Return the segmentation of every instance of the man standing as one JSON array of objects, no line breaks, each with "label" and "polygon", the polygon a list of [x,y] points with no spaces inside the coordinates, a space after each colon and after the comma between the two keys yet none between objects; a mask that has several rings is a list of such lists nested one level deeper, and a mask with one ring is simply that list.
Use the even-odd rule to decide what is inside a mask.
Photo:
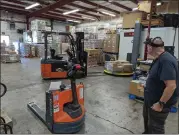
[{"label": "man standing", "polygon": [[175,105],[177,103],[179,90],[178,89],[179,76],[177,60],[170,53],[166,52],[165,51],[164,47],[164,43],[160,37],[156,37],[145,42],[148,46],[148,54],[154,57],[154,60],[149,71],[148,77],[146,83],[144,95],[144,106],[143,110],[144,124],[145,130],[143,134],[164,134],[165,132],[165,127],[164,129],[165,121],[170,111],[171,106]]}]

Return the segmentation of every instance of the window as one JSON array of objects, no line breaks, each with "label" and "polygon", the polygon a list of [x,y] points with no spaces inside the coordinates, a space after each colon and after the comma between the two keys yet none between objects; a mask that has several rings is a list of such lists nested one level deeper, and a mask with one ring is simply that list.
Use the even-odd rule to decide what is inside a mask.
[{"label": "window", "polygon": [[8,47],[10,41],[9,40],[9,36],[3,35],[1,35],[1,43],[5,43]]}]

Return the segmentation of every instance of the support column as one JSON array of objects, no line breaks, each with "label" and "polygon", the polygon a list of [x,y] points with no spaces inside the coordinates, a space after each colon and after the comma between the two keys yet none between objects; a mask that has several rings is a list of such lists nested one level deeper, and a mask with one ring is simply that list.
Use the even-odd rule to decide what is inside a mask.
[{"label": "support column", "polygon": [[51,32],[53,29],[53,24],[54,20],[52,19],[50,20],[51,26]]},{"label": "support column", "polygon": [[29,30],[29,18],[27,16],[26,19],[27,30]]}]

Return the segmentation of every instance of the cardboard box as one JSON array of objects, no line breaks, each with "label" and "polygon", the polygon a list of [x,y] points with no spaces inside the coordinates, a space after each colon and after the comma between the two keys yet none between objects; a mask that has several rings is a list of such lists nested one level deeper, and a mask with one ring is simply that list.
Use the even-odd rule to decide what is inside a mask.
[{"label": "cardboard box", "polygon": [[119,36],[116,34],[107,34],[107,36],[106,40],[104,40],[103,44],[104,44],[103,48],[104,52],[118,53],[119,51]]},{"label": "cardboard box", "polygon": [[126,61],[106,61],[105,64],[105,68],[109,71],[116,72],[127,73],[131,73],[132,71],[132,64],[131,64]]},{"label": "cardboard box", "polygon": [[144,97],[144,89],[140,83],[140,81],[136,80],[132,80],[130,83],[129,89],[129,93],[135,95],[139,97]]},{"label": "cardboard box", "polygon": [[140,11],[135,12],[125,13],[123,16],[123,28],[135,28],[136,19],[137,20],[146,20],[147,16],[147,13]]},{"label": "cardboard box", "polygon": [[128,73],[132,73],[133,71],[132,65],[133,67],[133,65],[129,63],[125,63],[124,65],[123,63],[123,72]]},{"label": "cardboard box", "polygon": [[149,71],[150,67],[149,65],[141,64],[139,66],[142,71]]},{"label": "cardboard box", "polygon": [[140,1],[138,4],[138,8],[140,11],[144,11],[145,12],[150,13],[151,5],[151,1]]},{"label": "cardboard box", "polygon": [[99,49],[88,49],[86,48],[85,50],[88,54],[88,56],[94,56],[92,55],[98,56],[100,52]]}]

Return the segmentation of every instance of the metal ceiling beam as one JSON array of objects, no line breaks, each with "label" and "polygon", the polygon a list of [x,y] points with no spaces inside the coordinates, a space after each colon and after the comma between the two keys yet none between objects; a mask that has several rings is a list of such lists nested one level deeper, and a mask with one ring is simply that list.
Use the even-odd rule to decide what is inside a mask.
[{"label": "metal ceiling beam", "polygon": [[[16,6],[22,5],[20,6],[23,6],[20,8],[24,7],[24,9],[27,5],[28,6],[30,5],[28,3],[17,0],[2,0],[1,3],[2,4],[9,4],[9,6],[14,7],[15,5],[13,4],[20,4]],[[33,9],[27,10],[30,11],[35,11],[34,7]],[[3,3],[5,2],[12,2],[10,3]]]},{"label": "metal ceiling beam", "polygon": [[[89,13],[85,13],[81,11],[78,12],[78,13],[90,16],[97,18],[101,16],[98,15],[94,15]],[[37,0],[40,4],[47,5],[49,5],[49,2],[45,2],[41,0]],[[70,15],[78,17],[80,17],[82,16],[74,13],[70,14]],[[72,10],[72,9],[64,7],[61,7],[61,9],[68,10]],[[62,13],[62,12],[56,9],[53,10],[56,12]],[[56,1],[58,0],[53,0]]]},{"label": "metal ceiling beam", "polygon": [[[78,13],[86,15],[93,17],[98,18],[101,16],[99,15],[95,15],[91,13],[87,13],[83,11],[78,11]],[[60,9],[69,10],[73,10],[71,8],[63,7]]]},{"label": "metal ceiling beam", "polygon": [[[70,15],[70,16],[81,17],[81,15],[78,15],[73,13],[71,14]],[[59,13],[63,14],[63,12],[59,10],[55,9],[57,10],[55,10],[53,11]]]},{"label": "metal ceiling beam", "polygon": [[79,0],[82,2],[93,6],[107,10],[115,13],[120,14],[120,12],[107,7],[94,3],[87,0]]},{"label": "metal ceiling beam", "polygon": [[24,10],[24,7],[22,6],[9,4],[5,3],[1,3],[1,6],[9,6],[9,8],[16,8]]},{"label": "metal ceiling beam", "polygon": [[27,6],[28,4],[24,2],[16,0],[1,0],[1,2],[9,2],[18,4],[22,5]]},{"label": "metal ceiling beam", "polygon": [[[121,4],[114,1],[115,2],[110,2],[111,4],[119,7],[124,9],[128,11],[132,11],[132,9]],[[108,3],[108,0],[104,0],[107,1]]]},{"label": "metal ceiling beam", "polygon": [[[0,21],[11,22],[11,20],[9,19],[1,19],[0,17]],[[25,23],[26,25],[26,22],[22,21],[14,21],[13,19],[13,22],[18,23]]]},{"label": "metal ceiling beam", "polygon": [[57,8],[63,7],[65,5],[75,1],[76,0],[61,0],[57,1],[57,2],[43,8],[37,11],[31,13],[27,16],[30,17],[37,16],[43,13],[47,13],[48,11],[52,11]]},{"label": "metal ceiling beam", "polygon": [[52,19],[62,21],[66,21],[66,19],[61,18],[48,15],[41,14],[41,15],[36,16],[36,17],[48,19]]},{"label": "metal ceiling beam", "polygon": [[20,10],[16,9],[11,8],[13,7],[8,8],[10,7],[3,7],[1,4],[0,10],[5,10],[10,12],[15,13],[26,15],[30,13],[27,11]]},{"label": "metal ceiling beam", "polygon": [[[72,3],[68,4],[68,5],[82,9],[87,10],[87,11],[96,13],[100,11],[98,11],[90,8],[85,7]],[[104,14],[100,12],[101,14],[106,15]]]},{"label": "metal ceiling beam", "polygon": [[62,15],[57,13],[53,13],[48,11],[47,13],[51,15],[58,16],[62,18],[66,18],[78,20],[84,20],[79,18],[66,15]]}]

